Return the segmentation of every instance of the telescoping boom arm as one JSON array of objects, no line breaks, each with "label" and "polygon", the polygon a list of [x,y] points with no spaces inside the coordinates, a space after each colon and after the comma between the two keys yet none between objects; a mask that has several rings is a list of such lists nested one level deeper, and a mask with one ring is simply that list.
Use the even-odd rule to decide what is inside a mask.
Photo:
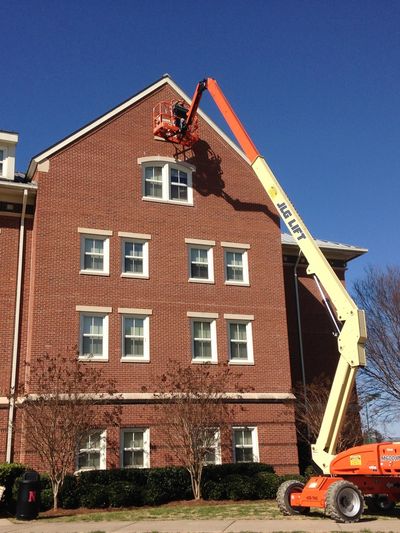
[{"label": "telescoping boom arm", "polygon": [[187,117],[188,122],[192,120],[197,110],[203,91],[208,90],[250,162],[253,169],[290,233],[294,238],[308,263],[307,273],[316,277],[333,305],[336,316],[342,325],[338,339],[339,360],[317,441],[312,447],[313,460],[325,474],[329,474],[329,466],[336,453],[336,446],[355,381],[357,369],[366,364],[365,351],[366,333],[365,314],[356,305],[331,267],[265,160],[259,153],[216,81],[210,77],[198,83]]}]

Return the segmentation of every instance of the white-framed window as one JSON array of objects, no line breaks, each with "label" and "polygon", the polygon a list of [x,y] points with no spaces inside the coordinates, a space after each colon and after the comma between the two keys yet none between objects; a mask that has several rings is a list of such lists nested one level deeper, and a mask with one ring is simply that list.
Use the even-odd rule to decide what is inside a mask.
[{"label": "white-framed window", "polygon": [[198,317],[200,318],[193,318],[191,323],[192,327],[192,360],[195,362],[206,362],[217,363],[217,350],[216,327],[216,321],[212,319],[207,319]]},{"label": "white-framed window", "polygon": [[122,468],[150,468],[150,434],[148,428],[130,428],[128,429],[123,429],[121,433],[121,453],[120,455]]},{"label": "white-framed window", "polygon": [[177,161],[172,158],[163,158],[158,156],[156,157],[149,157],[139,158],[138,161],[142,168],[143,190],[143,199],[164,202],[191,205],[193,205],[192,173],[196,168],[185,162]]},{"label": "white-framed window", "polygon": [[208,445],[205,456],[204,464],[222,464],[221,452],[220,433],[219,429],[211,428],[206,430],[207,432],[206,440]]},{"label": "white-framed window", "polygon": [[235,463],[254,462],[259,462],[258,437],[257,427],[233,427],[233,443],[234,461]]},{"label": "white-framed window", "polygon": [[98,361],[108,360],[108,314],[85,312],[80,314],[80,346],[79,357],[82,359],[88,359]]},{"label": "white-framed window", "polygon": [[253,363],[254,361],[252,330],[252,323],[248,320],[243,320],[231,319],[227,323],[229,350],[229,362],[233,364]]},{"label": "white-framed window", "polygon": [[225,280],[225,284],[230,285],[249,285],[248,251],[250,245],[246,244],[226,243],[221,243],[224,248],[224,258]]},{"label": "white-framed window", "polygon": [[92,230],[93,233],[83,228],[78,228],[78,231],[81,235],[80,272],[81,274],[102,275],[109,275],[109,251],[110,247],[109,242],[109,237],[113,233],[109,231]]},{"label": "white-framed window", "polygon": [[83,470],[104,469],[106,468],[106,430],[95,430],[90,432],[82,438],[78,445],[77,462],[77,470],[79,471]]},{"label": "white-framed window", "polygon": [[[188,247],[189,277],[189,282],[206,283],[214,283],[214,273],[213,250],[213,245],[191,244]],[[191,241],[187,239],[186,242]]]},{"label": "white-framed window", "polygon": [[150,361],[149,338],[149,316],[129,314],[122,315],[122,360],[129,361]]},{"label": "white-framed window", "polygon": [[0,147],[0,177],[2,177],[6,175],[6,163],[7,153],[6,148],[2,147]]}]

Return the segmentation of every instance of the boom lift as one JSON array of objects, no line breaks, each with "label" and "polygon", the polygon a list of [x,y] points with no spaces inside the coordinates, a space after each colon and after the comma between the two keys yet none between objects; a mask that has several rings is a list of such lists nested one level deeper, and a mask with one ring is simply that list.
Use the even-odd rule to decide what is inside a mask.
[{"label": "boom lift", "polygon": [[357,522],[363,512],[365,496],[369,507],[382,510],[400,500],[400,443],[380,443],[361,445],[336,454],[336,446],[354,384],[357,370],[366,364],[364,345],[367,337],[364,311],[358,308],[338,278],[319,248],[265,160],[258,151],[215,80],[208,77],[198,83],[190,106],[184,101],[162,102],[153,109],[153,129],[154,135],[187,148],[191,147],[199,138],[198,131],[197,110],[203,93],[208,90],[247,157],[255,173],[308,263],[307,273],[313,275],[333,304],[335,315],[341,326],[338,341],[339,360],[317,441],[312,446],[312,459],[321,471],[321,475],[311,478],[306,485],[294,480],[283,483],[278,490],[277,500],[280,510],[286,515],[307,513],[311,507],[323,508],[328,515],[339,522]]}]

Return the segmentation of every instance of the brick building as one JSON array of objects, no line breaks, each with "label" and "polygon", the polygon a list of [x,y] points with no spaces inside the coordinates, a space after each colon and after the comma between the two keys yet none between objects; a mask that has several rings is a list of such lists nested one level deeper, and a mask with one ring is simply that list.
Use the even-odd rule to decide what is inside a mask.
[{"label": "brick building", "polygon": [[[120,430],[101,428],[78,446],[77,467],[161,466],[166,463],[165,450],[154,423],[153,380],[165,367],[169,357],[195,363],[228,361],[241,376],[242,385],[252,391],[244,394],[232,424],[231,443],[220,459],[224,462],[250,460],[272,463],[279,472],[295,472],[298,464],[292,385],[299,379],[311,380],[319,371],[333,369],[336,363],[336,342],[318,292],[305,273],[305,265],[298,258],[298,246],[287,236],[282,236],[277,215],[241,151],[207,116],[200,112],[200,140],[191,150],[179,153],[174,145],[153,137],[151,125],[152,108],[162,100],[187,98],[167,75],[154,84],[81,129],[34,157],[25,176],[14,173],[16,134],[0,131],[0,254],[2,269],[0,304],[2,323],[0,334],[0,458],[36,464],[21,436],[19,414],[9,399],[11,387],[23,386],[26,392],[35,393],[35,359],[45,351],[58,354],[77,344],[80,358],[116,380],[123,403]],[[350,246],[321,242],[321,247],[343,280],[347,262],[366,251]],[[112,438],[120,443],[120,453],[110,453],[106,443]]]}]

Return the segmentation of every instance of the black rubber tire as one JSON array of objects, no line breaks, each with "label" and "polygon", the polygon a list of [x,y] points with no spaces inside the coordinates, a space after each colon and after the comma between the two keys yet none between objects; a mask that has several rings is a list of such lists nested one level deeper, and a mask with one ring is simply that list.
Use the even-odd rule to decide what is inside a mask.
[{"label": "black rubber tire", "polygon": [[396,503],[388,498],[386,495],[373,495],[365,498],[365,502],[369,512],[378,514],[382,514],[391,512],[395,507]]},{"label": "black rubber tire", "polygon": [[344,480],[340,480],[332,484],[327,491],[326,498],[326,504],[325,511],[327,515],[337,522],[346,523],[358,522],[364,509],[364,501],[362,493],[357,486],[350,482]]},{"label": "black rubber tire", "polygon": [[295,480],[289,480],[281,484],[277,492],[276,500],[278,507],[282,514],[287,516],[292,515],[306,514],[310,511],[310,507],[295,507],[291,506],[290,501],[290,495],[295,492],[302,492],[304,485],[302,482]]}]

